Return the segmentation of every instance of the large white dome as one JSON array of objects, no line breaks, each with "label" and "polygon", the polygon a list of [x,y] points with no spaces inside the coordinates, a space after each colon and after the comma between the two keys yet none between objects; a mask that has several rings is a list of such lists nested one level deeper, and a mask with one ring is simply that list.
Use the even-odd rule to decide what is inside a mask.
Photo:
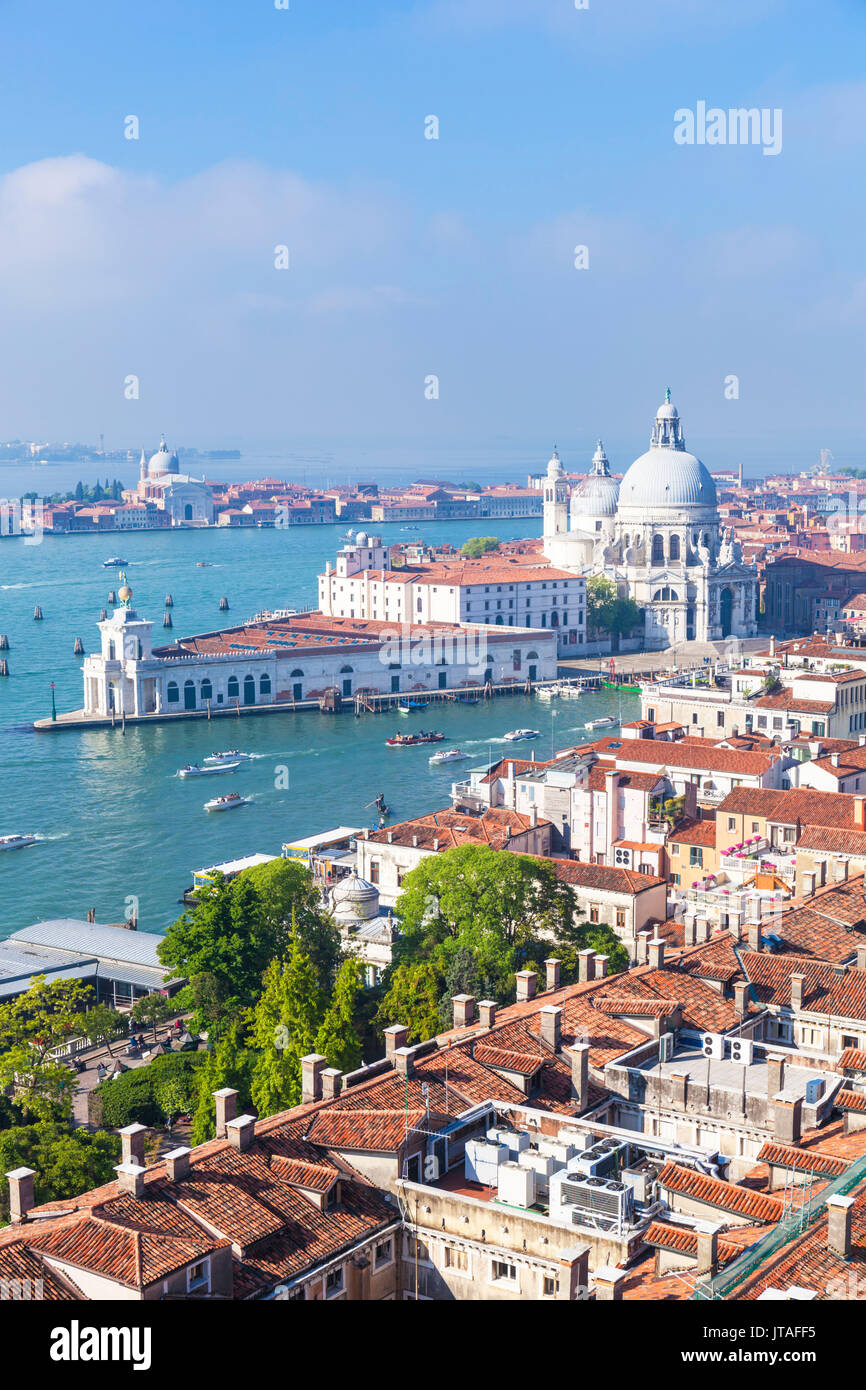
[{"label": "large white dome", "polygon": [[164,438],[157,452],[151,456],[148,465],[148,474],[153,475],[179,472],[179,462],[176,455],[170,452]]},{"label": "large white dome", "polygon": [[685,450],[682,424],[668,393],[656,416],[649,450],[634,461],[623,478],[619,490],[619,508],[627,510],[667,509],[679,511],[692,508],[713,509],[717,507],[716,488],[710,473],[698,458]]}]

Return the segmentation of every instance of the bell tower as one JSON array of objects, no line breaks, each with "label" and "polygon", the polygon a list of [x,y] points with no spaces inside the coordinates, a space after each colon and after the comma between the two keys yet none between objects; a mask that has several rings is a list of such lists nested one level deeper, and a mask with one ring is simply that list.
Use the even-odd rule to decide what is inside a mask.
[{"label": "bell tower", "polygon": [[547,466],[547,474],[544,485],[543,526],[545,539],[566,533],[568,529],[568,487],[563,475],[564,470],[556,448]]}]

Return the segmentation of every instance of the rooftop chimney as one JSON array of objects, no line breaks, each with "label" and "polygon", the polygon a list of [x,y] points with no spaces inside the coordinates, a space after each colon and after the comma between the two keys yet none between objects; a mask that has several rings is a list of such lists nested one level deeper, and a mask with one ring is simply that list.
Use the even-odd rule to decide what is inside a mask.
[{"label": "rooftop chimney", "polygon": [[432,845],[434,852],[438,851],[439,847],[439,841],[438,837],[433,839]]},{"label": "rooftop chimney", "polygon": [[852,1209],[856,1200],[851,1196],[834,1195],[827,1199],[828,1224],[827,1237],[828,1249],[846,1260],[851,1259],[852,1243]]},{"label": "rooftop chimney", "polygon": [[142,1197],[144,1189],[145,1167],[135,1163],[122,1163],[114,1167],[118,1177],[118,1183],[121,1191],[128,1193],[138,1198]]},{"label": "rooftop chimney", "polygon": [[190,1148],[181,1146],[165,1156],[167,1175],[170,1181],[178,1181],[187,1176],[190,1166]]},{"label": "rooftop chimney", "polygon": [[805,975],[801,973],[793,973],[790,978],[791,982],[791,1008],[796,1011],[802,1010],[803,1006],[803,1001],[805,981]]},{"label": "rooftop chimney", "polygon": [[596,1268],[593,1275],[596,1297],[596,1301],[621,1301],[623,1296],[623,1284],[626,1277],[626,1271],[621,1269],[608,1266],[601,1266]]},{"label": "rooftop chimney", "polygon": [[538,815],[537,806],[533,804],[530,809],[530,824],[533,828],[537,826],[538,822]]},{"label": "rooftop chimney", "polygon": [[801,1139],[802,1097],[789,1092],[781,1092],[773,1097],[774,1111],[774,1137],[779,1142],[790,1145],[797,1145]]},{"label": "rooftop chimney", "polygon": [[27,1167],[21,1167],[6,1173],[9,1189],[10,1221],[14,1224],[20,1223],[26,1219],[27,1214],[35,1204],[34,1189],[35,1170]]},{"label": "rooftop chimney", "polygon": [[560,989],[561,963],[558,958],[549,958],[544,962],[546,973],[546,991],[551,992]]},{"label": "rooftop chimney", "polygon": [[147,1127],[138,1123],[134,1123],[118,1130],[122,1141],[122,1164],[129,1164],[133,1163],[143,1167],[145,1162],[144,1149],[144,1141]]},{"label": "rooftop chimney", "polygon": [[228,1122],[226,1127],[228,1140],[232,1147],[242,1152],[247,1151],[252,1145],[255,1135],[255,1116],[245,1114]]},{"label": "rooftop chimney", "polygon": [[535,998],[537,985],[537,975],[535,971],[523,970],[516,973],[516,998],[518,1002],[525,1002]]},{"label": "rooftop chimney", "polygon": [[572,1098],[576,1103],[578,1112],[586,1107],[588,1103],[589,1079],[589,1043],[577,1043],[571,1049],[571,1082]]},{"label": "rooftop chimney", "polygon": [[748,927],[748,941],[750,951],[759,952],[763,951],[763,942],[762,931],[760,922],[749,922]]},{"label": "rooftop chimney", "polygon": [[323,1055],[313,1053],[301,1058],[302,1074],[302,1104],[309,1104],[322,1099],[322,1073],[326,1067],[327,1058]]},{"label": "rooftop chimney", "polygon": [[579,982],[586,982],[594,978],[594,963],[596,952],[591,948],[586,948],[578,952],[579,974]]},{"label": "rooftop chimney", "polygon": [[229,1121],[234,1119],[237,1113],[237,1107],[238,1091],[231,1088],[224,1088],[213,1093],[216,1105],[216,1122],[215,1137],[221,1139],[226,1137],[226,1126]]},{"label": "rooftop chimney", "polygon": [[866,970],[866,944],[858,945],[856,949],[856,968],[859,970]]},{"label": "rooftop chimney", "polygon": [[414,1073],[414,1052],[409,1048],[404,1046],[399,1048],[395,1051],[393,1060],[397,1073],[405,1079],[410,1079]]},{"label": "rooftop chimney", "polygon": [[452,1012],[454,1029],[469,1026],[474,1022],[475,998],[469,994],[452,995]]},{"label": "rooftop chimney", "polygon": [[766,1053],[767,1075],[767,1085],[768,1097],[771,1098],[784,1089],[784,1079],[786,1059],[783,1055]]},{"label": "rooftop chimney", "polygon": [[651,932],[643,930],[637,933],[636,940],[636,957],[638,965],[643,965],[647,964],[648,958],[648,948]]},{"label": "rooftop chimney", "polygon": [[561,1050],[561,1035],[562,1009],[548,1004],[541,1010],[540,1019],[541,1026],[540,1030],[542,1039],[557,1053]]},{"label": "rooftop chimney", "polygon": [[699,1274],[707,1274],[713,1277],[717,1273],[718,1265],[718,1233],[722,1229],[720,1225],[715,1225],[709,1228],[697,1231],[697,1259],[695,1272]]},{"label": "rooftop chimney", "polygon": [[409,1031],[407,1027],[401,1024],[394,1024],[384,1029],[384,1033],[386,1052],[386,1059],[393,1062],[395,1052],[406,1045],[408,1038]]},{"label": "rooftop chimney", "polygon": [[479,1014],[479,1020],[482,1026],[486,1028],[491,1028],[495,1025],[496,1007],[496,1002],[492,1000],[484,1000],[479,1002],[478,1006]]},{"label": "rooftop chimney", "polygon": [[648,942],[648,962],[651,968],[656,969],[662,969],[664,965],[665,951],[665,942],[663,938],[656,937]]},{"label": "rooftop chimney", "polygon": [[748,981],[738,981],[734,983],[734,1006],[736,1017],[740,1019],[744,1018],[748,1012],[749,992],[749,985]]},{"label": "rooftop chimney", "polygon": [[334,1100],[341,1094],[343,1074],[338,1068],[325,1068],[322,1073],[322,1096],[324,1100]]},{"label": "rooftop chimney", "polygon": [[597,955],[594,962],[594,979],[601,979],[606,978],[609,959],[609,955]]}]

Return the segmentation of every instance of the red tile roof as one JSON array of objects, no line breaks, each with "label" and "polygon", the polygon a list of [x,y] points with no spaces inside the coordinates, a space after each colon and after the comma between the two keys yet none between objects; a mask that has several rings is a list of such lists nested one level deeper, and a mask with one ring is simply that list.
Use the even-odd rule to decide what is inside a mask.
[{"label": "red tile roof", "polygon": [[[659,1220],[653,1220],[642,1236],[645,1244],[696,1258],[698,1251],[698,1233],[688,1228],[675,1226]],[[717,1243],[717,1253],[719,1265],[723,1265],[738,1257],[742,1252],[742,1246],[736,1241],[720,1237]]]},{"label": "red tile roof", "polygon": [[670,1191],[697,1202],[741,1216],[747,1217],[750,1221],[775,1222],[781,1219],[784,1211],[783,1203],[779,1199],[711,1177],[672,1162],[666,1162],[659,1175],[659,1184]]},{"label": "red tile roof", "polygon": [[787,1145],[773,1141],[767,1141],[762,1147],[757,1156],[757,1162],[782,1166],[801,1172],[807,1172],[833,1178],[838,1177],[850,1167],[850,1162],[813,1150]]},{"label": "red tile roof", "polygon": [[836,1068],[840,1070],[849,1069],[859,1071],[866,1072],[866,1051],[855,1048],[845,1048],[841,1054]]}]

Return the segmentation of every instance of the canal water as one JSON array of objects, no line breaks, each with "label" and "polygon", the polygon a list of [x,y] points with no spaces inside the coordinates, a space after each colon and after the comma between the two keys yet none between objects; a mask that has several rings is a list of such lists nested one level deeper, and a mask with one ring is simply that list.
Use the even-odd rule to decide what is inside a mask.
[{"label": "canal water", "polygon": [[[154,644],[161,642],[165,594],[173,594],[173,637],[242,621],[263,607],[310,607],[316,603],[316,576],[339,546],[342,527],[279,530],[218,530],[51,538],[31,547],[18,540],[0,540],[0,631],[9,637],[9,678],[0,681],[0,773],[3,791],[0,833],[38,833],[35,847],[0,854],[0,937],[40,919],[85,915],[93,907],[98,921],[121,921],[130,902],[136,900],[141,930],[162,931],[182,911],[178,901],[197,868],[257,852],[278,854],[283,842],[342,824],[360,827],[377,823],[369,802],[382,790],[396,820],[446,806],[451,782],[508,749],[519,755],[533,745],[502,743],[502,734],[518,726],[539,729],[536,757],[585,737],[585,721],[619,711],[618,698],[608,690],[550,704],[522,696],[495,699],[476,706],[437,705],[412,716],[299,713],[108,730],[35,734],[29,723],[50,713],[53,680],[58,711],[82,707],[81,658],[72,655],[76,636],[88,651],[96,649],[98,616],[118,578],[101,563],[112,554],[125,557],[135,610],[154,621]],[[430,768],[430,746],[391,749],[384,743],[398,724],[401,731],[434,727],[470,756],[467,762]],[[176,779],[176,769],[231,745],[255,755],[235,773],[205,781]],[[477,521],[421,525],[423,538],[458,545],[479,530]],[[252,798],[251,804],[225,814],[204,813],[203,802],[230,789]],[[502,540],[538,534],[538,520],[487,523]],[[395,525],[375,527],[389,541],[412,539]],[[639,697],[622,698],[623,719],[639,714]],[[231,603],[228,615],[218,612],[223,594]],[[32,618],[38,603],[44,620]]]}]

